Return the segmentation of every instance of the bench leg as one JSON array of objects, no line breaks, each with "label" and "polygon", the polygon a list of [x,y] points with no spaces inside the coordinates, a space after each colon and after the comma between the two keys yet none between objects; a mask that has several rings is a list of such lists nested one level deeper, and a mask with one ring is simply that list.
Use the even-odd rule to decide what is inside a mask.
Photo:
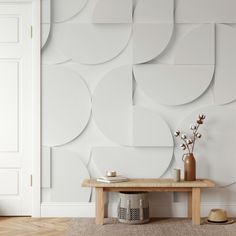
[{"label": "bench leg", "polygon": [[103,188],[99,187],[97,187],[96,190],[96,221],[95,219],[96,224],[100,224],[101,225],[103,224],[104,216],[104,195]]},{"label": "bench leg", "polygon": [[200,201],[201,195],[200,188],[192,188],[192,224],[195,225],[200,225],[200,203],[201,199]]},{"label": "bench leg", "polygon": [[187,214],[188,218],[192,218],[192,191],[191,191],[189,192],[188,193],[188,199]]}]

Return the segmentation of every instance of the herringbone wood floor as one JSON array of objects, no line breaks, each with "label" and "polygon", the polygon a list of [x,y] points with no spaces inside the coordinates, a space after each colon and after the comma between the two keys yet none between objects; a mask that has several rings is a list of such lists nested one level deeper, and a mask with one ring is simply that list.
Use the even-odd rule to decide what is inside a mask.
[{"label": "herringbone wood floor", "polygon": [[21,217],[0,217],[0,236],[43,236],[64,236],[66,232],[72,221],[72,218],[41,218]]}]

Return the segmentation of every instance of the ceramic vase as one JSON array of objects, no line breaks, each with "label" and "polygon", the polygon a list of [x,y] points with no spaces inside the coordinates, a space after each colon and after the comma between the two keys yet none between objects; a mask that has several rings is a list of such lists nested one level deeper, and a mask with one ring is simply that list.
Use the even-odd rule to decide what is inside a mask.
[{"label": "ceramic vase", "polygon": [[187,181],[195,181],[196,179],[196,163],[193,153],[188,153],[183,155],[182,159],[184,162],[184,180]]}]

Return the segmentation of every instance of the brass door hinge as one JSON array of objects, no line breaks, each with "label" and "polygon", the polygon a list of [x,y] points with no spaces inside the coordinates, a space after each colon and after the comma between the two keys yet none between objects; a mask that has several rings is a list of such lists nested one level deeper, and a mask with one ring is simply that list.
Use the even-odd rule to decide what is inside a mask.
[{"label": "brass door hinge", "polygon": [[33,182],[33,178],[31,173],[30,178],[30,186],[32,187]]},{"label": "brass door hinge", "polygon": [[30,31],[30,36],[32,39],[33,35],[33,26],[31,24]]}]

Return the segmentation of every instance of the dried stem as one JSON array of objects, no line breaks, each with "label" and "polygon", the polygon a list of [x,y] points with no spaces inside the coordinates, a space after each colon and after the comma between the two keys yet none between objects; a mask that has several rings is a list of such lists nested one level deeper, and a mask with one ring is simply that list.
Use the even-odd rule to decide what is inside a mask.
[{"label": "dried stem", "polygon": [[193,153],[195,147],[195,143],[197,138],[201,138],[201,134],[198,133],[198,130],[201,124],[202,124],[206,117],[204,114],[200,114],[202,115],[199,115],[196,122],[197,124],[189,126],[192,131],[193,136],[192,138],[192,134],[188,140],[188,136],[186,134],[182,133],[178,130],[175,131],[174,135],[175,137],[179,137],[183,142],[183,145],[182,143],[181,147],[184,151],[187,147],[187,151],[190,153]]},{"label": "dried stem", "polygon": [[191,150],[193,154],[196,138],[196,134],[200,125],[201,124],[198,124],[196,129],[193,131],[193,136],[194,134],[193,139],[192,150]]},{"label": "dried stem", "polygon": [[190,154],[190,149],[188,144],[186,140],[180,136],[181,138],[184,142]]}]

